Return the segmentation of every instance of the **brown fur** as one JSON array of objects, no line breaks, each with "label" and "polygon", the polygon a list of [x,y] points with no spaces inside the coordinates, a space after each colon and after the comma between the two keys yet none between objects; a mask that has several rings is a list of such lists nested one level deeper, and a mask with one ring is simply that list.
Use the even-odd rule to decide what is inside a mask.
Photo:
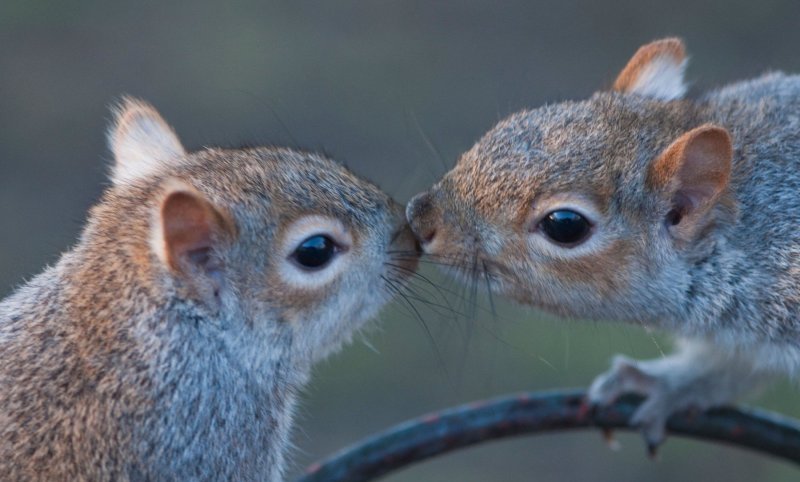
[{"label": "brown fur", "polygon": [[686,57],[685,48],[682,41],[678,38],[666,38],[642,46],[634,55],[620,73],[613,84],[613,89],[620,92],[627,92],[634,86],[639,79],[644,69],[659,57],[669,58],[676,63],[684,61]]},{"label": "brown fur", "polygon": [[[374,185],[359,178],[340,165],[317,154],[272,147],[238,150],[208,148],[186,154],[173,132],[151,106],[129,99],[122,104],[109,137],[117,160],[112,175],[114,182],[91,212],[78,244],[57,263],[0,304],[0,439],[0,478],[11,480],[281,480],[295,401],[313,363],[341,347],[384,304],[416,265],[416,246],[397,205]],[[287,242],[286,233],[310,215],[341,224],[351,244],[329,266],[317,271],[303,271],[291,258],[295,245]],[[328,281],[314,282],[331,270],[338,266]],[[338,236],[322,225],[320,234]]]},{"label": "brown fur", "polygon": [[[765,371],[778,369],[795,374],[800,366],[800,245],[800,116],[800,77],[774,74],[684,99],[685,51],[679,39],[664,39],[641,47],[620,74],[611,92],[598,92],[587,100],[549,105],[509,116],[484,135],[437,184],[408,203],[407,217],[427,253],[465,277],[486,277],[492,290],[529,305],[567,317],[624,321],[669,329],[692,340],[671,356],[644,362],[620,358],[591,386],[590,400],[604,405],[629,390],[648,397],[631,421],[641,426],[651,445],[663,440],[665,420],[672,411],[692,406],[702,408],[731,401],[761,379]],[[586,220],[589,235],[570,244],[551,239],[544,227],[548,214],[566,209]]]}]

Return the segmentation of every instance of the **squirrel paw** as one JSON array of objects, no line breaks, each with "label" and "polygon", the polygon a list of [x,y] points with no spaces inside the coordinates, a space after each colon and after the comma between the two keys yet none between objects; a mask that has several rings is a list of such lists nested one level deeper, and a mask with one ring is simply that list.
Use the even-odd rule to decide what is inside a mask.
[{"label": "squirrel paw", "polygon": [[697,401],[697,394],[693,392],[691,383],[683,386],[675,386],[669,368],[664,366],[661,360],[640,362],[618,354],[613,360],[611,369],[596,378],[589,389],[588,394],[589,402],[594,406],[607,406],[624,394],[638,394],[646,397],[630,420],[630,424],[639,428],[644,438],[650,456],[654,458],[657,449],[666,437],[666,421],[673,412],[693,407]]}]

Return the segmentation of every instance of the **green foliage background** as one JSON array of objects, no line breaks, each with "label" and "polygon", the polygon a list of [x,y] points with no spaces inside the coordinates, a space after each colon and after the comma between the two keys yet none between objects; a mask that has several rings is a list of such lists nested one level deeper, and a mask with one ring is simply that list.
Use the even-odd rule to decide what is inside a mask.
[{"label": "green foliage background", "polygon": [[[384,187],[402,202],[434,181],[494,122],[517,109],[584,96],[607,85],[641,43],[666,35],[683,35],[693,56],[688,76],[696,90],[778,69],[800,72],[800,4],[795,0],[743,1],[535,1],[213,2],[139,2],[6,0],[0,4],[0,221],[0,294],[5,295],[74,243],[87,210],[103,189],[109,155],[102,139],[110,103],[123,93],[144,97],[159,107],[189,146],[275,143],[324,150]],[[366,338],[318,368],[298,416],[294,473],[309,462],[390,425],[430,410],[511,391],[586,386],[616,352],[647,358],[669,350],[668,339],[630,326],[560,321],[498,301],[495,315],[482,297],[473,317],[442,316],[421,306],[427,330],[398,304],[388,309]],[[669,440],[657,462],[648,461],[636,436],[622,436],[623,450],[611,453],[592,432],[515,439],[433,460],[387,478],[392,481],[643,481],[693,480],[792,481],[800,478],[796,468],[735,449],[682,440]],[[800,417],[800,393],[785,382],[759,396],[755,403]],[[453,293],[448,298],[460,310],[469,312],[469,303],[453,283],[425,270]]]}]

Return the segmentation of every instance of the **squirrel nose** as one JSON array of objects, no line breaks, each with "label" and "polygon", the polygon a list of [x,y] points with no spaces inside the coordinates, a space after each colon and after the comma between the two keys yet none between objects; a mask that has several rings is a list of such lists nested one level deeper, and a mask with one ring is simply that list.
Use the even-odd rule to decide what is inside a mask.
[{"label": "squirrel nose", "polygon": [[412,231],[423,247],[430,244],[433,240],[436,234],[436,226],[434,221],[432,196],[427,192],[423,192],[418,194],[411,199],[406,207],[406,217]]}]

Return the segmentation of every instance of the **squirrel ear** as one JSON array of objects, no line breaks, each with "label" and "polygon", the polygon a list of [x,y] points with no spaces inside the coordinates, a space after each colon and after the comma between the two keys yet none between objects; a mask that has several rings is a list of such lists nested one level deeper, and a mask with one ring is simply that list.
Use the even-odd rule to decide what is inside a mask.
[{"label": "squirrel ear", "polygon": [[215,207],[200,193],[188,185],[174,181],[168,185],[161,204],[157,223],[153,232],[153,246],[159,258],[172,270],[186,275],[195,274],[208,274],[219,268],[211,255],[214,248],[220,243],[231,240],[235,235],[235,229],[232,220]]},{"label": "squirrel ear", "polygon": [[174,131],[150,104],[130,97],[125,97],[114,109],[114,120],[107,134],[108,143],[113,153],[115,160],[111,176],[113,183],[117,185],[134,181],[157,171],[158,167],[167,161],[185,155],[185,151]]},{"label": "squirrel ear", "polygon": [[684,73],[687,62],[684,44],[680,38],[667,38],[652,42],[640,47],[619,75],[613,85],[615,91],[635,94],[655,99],[668,101],[682,98],[686,91],[684,80]]},{"label": "squirrel ear", "polygon": [[667,225],[678,237],[690,238],[698,226],[698,222],[715,204],[727,187],[730,176],[732,157],[732,142],[729,133],[723,127],[707,124],[696,128],[682,135],[669,146],[649,167],[646,182],[648,187],[655,190],[668,189],[672,197],[673,206],[666,219]]}]

